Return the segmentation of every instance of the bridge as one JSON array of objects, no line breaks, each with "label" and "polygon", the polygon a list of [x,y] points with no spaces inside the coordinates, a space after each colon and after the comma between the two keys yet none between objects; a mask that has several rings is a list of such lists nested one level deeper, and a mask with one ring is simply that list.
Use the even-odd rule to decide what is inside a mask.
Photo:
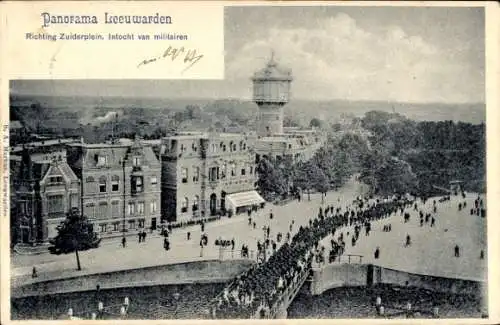
[{"label": "bridge", "polygon": [[[295,275],[288,285],[281,290],[270,306],[261,302],[260,304],[251,306],[254,310],[240,313],[236,310],[233,316],[242,317],[246,314],[250,319],[287,319],[287,310],[290,305],[298,294],[302,288],[304,288],[314,295],[313,287],[304,287],[306,283],[310,285],[314,281],[313,276],[313,271],[318,270],[328,265],[345,265],[362,263],[363,256],[355,254],[340,255],[336,261],[327,264],[323,262],[312,262],[308,264],[299,272]],[[220,292],[213,300],[210,305],[211,319],[225,318],[217,313],[217,304],[219,300],[223,298],[223,292]],[[233,281],[228,287],[228,289],[233,289],[235,284]],[[243,310],[247,306],[241,306]],[[264,261],[261,266],[265,263]]]}]

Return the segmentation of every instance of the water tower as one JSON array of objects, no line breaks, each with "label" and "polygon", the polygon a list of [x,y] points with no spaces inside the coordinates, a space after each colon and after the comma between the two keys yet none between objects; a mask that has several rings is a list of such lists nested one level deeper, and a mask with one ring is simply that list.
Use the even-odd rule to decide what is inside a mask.
[{"label": "water tower", "polygon": [[258,128],[257,132],[259,136],[270,136],[283,133],[283,107],[289,100],[291,83],[292,79],[291,71],[279,67],[274,60],[274,52],[266,67],[256,72],[252,78],[253,84],[253,100],[259,107],[259,115]]}]

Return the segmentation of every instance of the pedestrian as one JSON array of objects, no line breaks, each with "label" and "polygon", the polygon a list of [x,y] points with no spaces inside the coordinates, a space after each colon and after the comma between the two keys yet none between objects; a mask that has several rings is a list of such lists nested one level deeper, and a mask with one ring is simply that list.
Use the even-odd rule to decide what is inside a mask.
[{"label": "pedestrian", "polygon": [[411,246],[411,238],[409,234],[408,236],[407,234],[406,239],[405,247]]},{"label": "pedestrian", "polygon": [[256,229],[256,222],[253,222],[253,229]]},{"label": "pedestrian", "polygon": [[273,213],[271,209],[270,214],[269,216],[271,221],[273,218]]},{"label": "pedestrian", "polygon": [[380,250],[379,247],[377,247],[374,253],[374,257],[375,259],[379,259],[380,254]]},{"label": "pedestrian", "polygon": [[433,216],[431,219],[431,227],[434,227],[435,223],[435,219]]},{"label": "pedestrian", "polygon": [[205,229],[205,225],[203,221],[202,221],[200,225],[201,225],[201,232],[204,232]]},{"label": "pedestrian", "polygon": [[454,252],[454,256],[456,257],[460,257],[460,250],[458,245],[455,245]]},{"label": "pedestrian", "polygon": [[138,242],[141,243],[142,241],[142,232],[138,232]]},{"label": "pedestrian", "polygon": [[126,246],[126,237],[122,237],[122,247],[125,248]]},{"label": "pedestrian", "polygon": [[480,259],[484,259],[484,250],[481,250],[480,253]]},{"label": "pedestrian", "polygon": [[187,240],[190,240],[191,236],[191,234],[188,230],[187,235]]},{"label": "pedestrian", "polygon": [[200,257],[203,257],[203,250],[204,246],[203,243],[203,239],[200,239]]},{"label": "pedestrian", "polygon": [[34,278],[38,277],[37,272],[37,270],[35,266],[33,266],[32,273],[32,278]]},{"label": "pedestrian", "polygon": [[232,248],[230,249],[234,250],[235,244],[234,238],[232,238],[231,241],[231,246]]},{"label": "pedestrian", "polygon": [[147,232],[144,230],[142,234],[142,238],[143,237],[142,239],[144,243],[146,240]]}]

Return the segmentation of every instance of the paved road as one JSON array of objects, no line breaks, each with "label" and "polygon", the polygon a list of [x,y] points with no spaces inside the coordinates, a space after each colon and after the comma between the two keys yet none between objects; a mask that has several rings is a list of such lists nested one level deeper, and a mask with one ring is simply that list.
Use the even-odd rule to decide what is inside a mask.
[{"label": "paved road", "polygon": [[[386,219],[380,220],[372,223],[372,232],[366,237],[363,228],[360,237],[354,248],[351,243],[351,237],[354,232],[353,227],[343,228],[344,236],[349,232],[346,242],[346,254],[356,254],[363,255],[363,262],[375,264],[386,267],[414,273],[447,277],[456,277],[474,280],[486,280],[486,266],[487,262],[486,249],[486,220],[476,215],[470,215],[470,209],[474,204],[477,194],[468,194],[466,198],[467,208],[458,212],[458,203],[464,201],[461,197],[452,196],[450,201],[441,203],[437,202],[436,226],[431,228],[430,223],[421,227],[418,212],[409,207],[405,212],[410,212],[411,217],[409,222],[405,224],[402,216],[399,212]],[[432,212],[432,199],[422,208],[426,212]],[[330,236],[321,241],[325,248],[330,249]],[[406,235],[410,235],[412,244],[409,248],[404,246]],[[460,246],[460,257],[456,258],[453,253],[455,245]],[[378,260],[373,259],[376,246],[380,247],[380,256]],[[385,224],[392,224],[392,232],[382,232]],[[484,250],[485,258],[480,260],[480,250]],[[337,231],[336,238],[341,233]]]},{"label": "paved road", "polygon": [[[170,236],[171,250],[165,251],[163,247],[163,239],[159,236],[149,236],[145,243],[138,243],[136,237],[127,237],[127,247],[123,248],[121,244],[121,238],[104,242],[99,248],[79,253],[82,267],[81,271],[76,271],[76,260],[74,254],[56,256],[48,254],[30,256],[14,255],[11,260],[11,271],[12,285],[25,284],[31,282],[88,274],[107,272],[143,267],[220,258],[220,252],[214,244],[215,239],[220,238],[228,240],[235,239],[235,251],[234,255],[238,255],[242,244],[247,244],[250,250],[256,251],[257,245],[257,240],[263,240],[264,236],[263,226],[271,226],[270,237],[275,239],[278,232],[285,234],[289,231],[290,221],[295,220],[292,235],[298,230],[300,225],[306,225],[311,218],[317,216],[318,210],[322,203],[321,194],[311,194],[311,202],[305,195],[301,202],[294,201],[282,206],[267,204],[265,208],[252,215],[256,223],[256,229],[248,225],[248,218],[246,214],[235,216],[206,224],[205,231],[208,237],[208,246],[204,248],[201,258],[199,242],[201,235],[201,230],[199,226],[174,230]],[[352,180],[343,187],[337,191],[328,193],[324,203],[338,205],[344,202],[350,202],[364,190],[366,187]],[[34,281],[31,277],[32,266],[37,267],[38,277]],[[186,240],[187,231],[191,231],[191,241]],[[274,216],[273,220],[268,219],[271,209]]]}]

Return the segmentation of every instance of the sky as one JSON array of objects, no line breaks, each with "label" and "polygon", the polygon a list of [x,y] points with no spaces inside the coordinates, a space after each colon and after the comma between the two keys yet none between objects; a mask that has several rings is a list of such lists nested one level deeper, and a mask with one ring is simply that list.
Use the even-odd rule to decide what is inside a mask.
[{"label": "sky", "polygon": [[11,92],[36,94],[186,98],[233,98],[250,99],[252,90],[251,79],[253,72],[263,67],[274,50],[276,62],[292,71],[294,78],[292,85],[292,98],[314,100],[372,100],[405,102],[480,103],[485,101],[485,81],[484,8],[410,7],[352,7],[340,6],[288,7],[247,7],[225,7],[225,79],[220,81],[200,80],[142,80],[16,81],[11,84]]}]

